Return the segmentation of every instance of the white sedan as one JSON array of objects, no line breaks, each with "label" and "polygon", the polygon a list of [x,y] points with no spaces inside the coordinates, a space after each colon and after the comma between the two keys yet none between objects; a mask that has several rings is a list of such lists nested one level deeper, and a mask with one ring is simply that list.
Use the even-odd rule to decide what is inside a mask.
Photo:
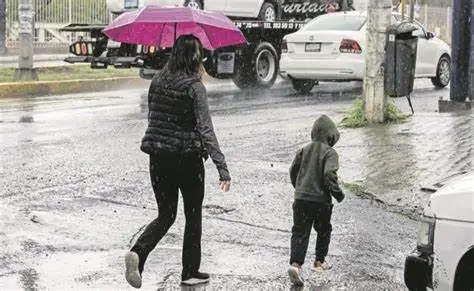
[{"label": "white sedan", "polygon": [[[364,60],[367,14],[363,12],[357,12],[351,11],[326,14],[315,18],[298,31],[284,37],[282,47],[282,54],[280,62],[280,73],[283,78],[292,80],[294,89],[302,93],[308,93],[318,81],[362,81],[364,74]],[[426,30],[420,23],[415,21],[414,24],[419,28],[412,34],[419,37],[415,75],[416,78],[430,78],[435,86],[439,88],[445,87],[449,84],[451,76],[451,61],[450,57],[451,49],[447,44]],[[401,19],[401,14],[393,13],[391,22],[395,23]]]},{"label": "white sedan", "polygon": [[203,9],[210,11],[219,11],[230,17],[248,18],[259,19],[267,21],[273,21],[278,19],[278,15],[280,15],[281,6],[279,2],[272,0],[107,0],[107,8],[111,11],[115,13],[130,9],[135,9],[147,6],[148,5],[182,5],[192,7],[192,8]]}]

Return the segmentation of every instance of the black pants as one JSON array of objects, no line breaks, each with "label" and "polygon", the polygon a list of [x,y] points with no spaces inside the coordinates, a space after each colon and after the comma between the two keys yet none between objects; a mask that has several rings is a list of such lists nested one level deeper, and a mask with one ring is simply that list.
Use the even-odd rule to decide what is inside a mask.
[{"label": "black pants", "polygon": [[290,264],[296,263],[300,265],[304,263],[308,247],[312,226],[317,232],[316,255],[316,261],[324,262],[326,256],[327,256],[330,240],[332,230],[331,219],[333,204],[319,203],[301,200],[295,200],[293,204],[293,219],[294,223],[292,228],[291,247],[291,255]]},{"label": "black pants", "polygon": [[148,255],[155,247],[168,231],[176,219],[178,203],[178,189],[182,194],[186,221],[184,235],[182,259],[183,270],[181,275],[185,276],[199,271],[201,259],[202,206],[204,195],[204,167],[202,158],[195,156],[188,157],[176,156],[150,156],[150,172],[151,180],[158,207],[158,217],[148,225],[131,250],[139,255],[140,263],[139,268],[140,274],[143,270],[144,264]]}]

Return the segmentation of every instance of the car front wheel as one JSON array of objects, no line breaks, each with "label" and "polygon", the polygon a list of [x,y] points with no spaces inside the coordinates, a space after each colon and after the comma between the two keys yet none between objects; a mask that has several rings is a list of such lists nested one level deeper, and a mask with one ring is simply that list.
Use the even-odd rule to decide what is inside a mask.
[{"label": "car front wheel", "polygon": [[451,62],[450,58],[446,55],[443,55],[440,59],[437,66],[436,75],[435,77],[431,79],[433,84],[436,88],[444,88],[450,83],[451,77]]},{"label": "car front wheel", "polygon": [[259,19],[265,21],[273,21],[277,20],[277,12],[275,6],[271,3],[264,3],[262,6],[259,16]]},{"label": "car front wheel", "polygon": [[201,1],[199,0],[186,0],[185,2],[185,6],[188,7],[200,10],[202,10],[203,6]]},{"label": "car front wheel", "polygon": [[292,79],[292,83],[293,87],[298,93],[303,94],[308,94],[310,93],[314,86],[318,84],[318,82],[314,80],[296,79]]}]

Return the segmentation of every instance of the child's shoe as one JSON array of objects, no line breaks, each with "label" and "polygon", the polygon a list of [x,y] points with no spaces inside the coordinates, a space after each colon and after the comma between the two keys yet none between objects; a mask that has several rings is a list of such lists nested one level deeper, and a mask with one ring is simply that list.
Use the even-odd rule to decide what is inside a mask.
[{"label": "child's shoe", "polygon": [[301,275],[301,266],[295,263],[294,263],[289,267],[288,272],[288,274],[290,278],[290,280],[294,285],[301,286],[304,284],[303,279]]},{"label": "child's shoe", "polygon": [[313,266],[313,270],[316,271],[322,272],[323,271],[329,270],[333,267],[326,261],[322,262],[318,261],[315,261]]},{"label": "child's shoe", "polygon": [[209,274],[205,273],[198,272],[192,275],[182,275],[182,279],[181,284],[187,286],[191,286],[208,283],[210,278]]},{"label": "child's shoe", "polygon": [[136,288],[140,288],[142,284],[142,280],[141,275],[139,271],[139,257],[137,253],[133,252],[128,252],[125,257],[125,263],[126,269],[125,276],[127,281],[132,287]]}]

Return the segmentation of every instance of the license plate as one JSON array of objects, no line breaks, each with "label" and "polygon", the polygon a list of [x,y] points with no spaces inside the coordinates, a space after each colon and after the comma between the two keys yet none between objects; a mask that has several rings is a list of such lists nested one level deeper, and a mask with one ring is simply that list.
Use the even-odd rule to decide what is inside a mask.
[{"label": "license plate", "polygon": [[110,48],[120,48],[121,44],[120,42],[117,42],[109,39],[107,43],[107,47]]},{"label": "license plate", "polygon": [[321,50],[321,43],[306,43],[305,47],[305,51],[308,52],[320,52]]}]

